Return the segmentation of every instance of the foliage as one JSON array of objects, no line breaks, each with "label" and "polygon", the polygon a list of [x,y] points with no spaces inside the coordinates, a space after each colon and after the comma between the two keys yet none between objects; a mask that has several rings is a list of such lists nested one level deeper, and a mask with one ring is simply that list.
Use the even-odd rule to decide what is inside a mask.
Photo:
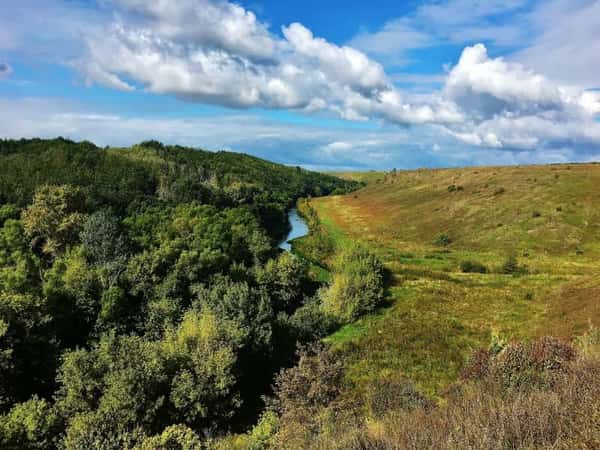
[{"label": "foliage", "polygon": [[383,302],[384,288],[384,269],[382,264],[376,256],[363,247],[355,246],[342,250],[335,260],[333,266],[333,278],[328,288],[321,293],[324,311],[336,318],[343,323],[347,323],[357,319],[361,315],[374,311]]},{"label": "foliage", "polygon": [[468,260],[461,262],[460,266],[462,272],[467,273],[484,273],[482,274],[488,273],[488,268],[483,264],[476,261]]},{"label": "foliage", "polygon": [[34,248],[39,247],[43,253],[54,256],[63,251],[67,245],[73,244],[77,241],[78,233],[84,220],[85,198],[82,191],[76,187],[65,185],[58,186],[44,185],[37,190],[34,196],[32,204],[23,212],[23,226],[27,235],[34,240]]},{"label": "foliage", "polygon": [[7,450],[44,450],[55,446],[61,423],[60,417],[49,402],[34,396],[33,398],[25,402],[18,404],[6,414],[0,417],[0,447]]},{"label": "foliage", "polygon": [[431,409],[435,404],[416,389],[410,380],[403,378],[397,379],[388,377],[371,380],[369,383],[366,394],[366,402],[369,412],[372,417],[381,418],[387,413],[394,411],[411,411],[418,408],[425,409]]},{"label": "foliage", "polygon": [[446,234],[443,234],[443,233],[436,236],[434,243],[439,246],[447,246],[451,244],[452,243],[452,239]]},{"label": "foliage", "polygon": [[517,258],[515,254],[511,254],[504,262],[501,268],[501,273],[509,275],[524,275],[528,273],[528,269],[525,265],[520,265]]},{"label": "foliage", "polygon": [[[520,449],[569,448],[593,449],[600,440],[600,431],[597,426],[598,400],[600,393],[600,366],[597,359],[573,359],[568,345],[551,338],[543,338],[529,344],[514,343],[505,348],[523,349],[530,365],[517,369],[524,372],[531,368],[552,374],[552,383],[530,385],[526,390],[505,386],[503,375],[499,378],[495,371],[483,373],[474,380],[466,380],[453,385],[446,393],[444,402],[436,405],[419,394],[405,381],[382,380],[371,384],[366,392],[366,400],[371,416],[364,421],[348,420],[344,414],[325,414],[348,393],[343,391],[324,407],[312,412],[312,419],[304,424],[282,420],[273,441],[282,445],[285,439],[293,443],[293,448],[342,449],[421,449],[425,448],[446,449],[468,448],[482,450]],[[485,350],[478,355],[491,354]]]},{"label": "foliage", "polygon": [[152,437],[146,438],[132,450],[199,450],[204,448],[198,435],[191,429],[183,425],[174,425],[167,427],[161,434]]},{"label": "foliage", "polygon": [[[287,211],[300,197],[348,192],[360,184],[301,169],[286,167],[246,155],[223,152],[214,153],[149,141],[128,149],[99,148],[88,142],[77,143],[60,138],[51,140],[0,140],[0,447],[5,448],[198,448],[207,446],[206,436],[249,427],[263,407],[260,397],[269,392],[274,374],[293,361],[293,349],[300,335],[290,319],[316,289],[302,260],[279,252],[276,245],[287,229]],[[256,429],[255,442],[264,441],[271,432],[267,423]]]}]

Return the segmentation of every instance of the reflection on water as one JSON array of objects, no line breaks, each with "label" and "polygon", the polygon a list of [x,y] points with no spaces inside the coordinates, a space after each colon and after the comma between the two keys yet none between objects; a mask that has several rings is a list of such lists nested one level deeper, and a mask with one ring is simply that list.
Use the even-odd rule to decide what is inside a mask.
[{"label": "reflection on water", "polygon": [[284,250],[291,251],[291,244],[288,242],[294,239],[308,235],[309,229],[305,221],[298,213],[297,209],[291,209],[288,214],[288,218],[291,226],[291,230],[285,239],[280,243],[279,247]]}]

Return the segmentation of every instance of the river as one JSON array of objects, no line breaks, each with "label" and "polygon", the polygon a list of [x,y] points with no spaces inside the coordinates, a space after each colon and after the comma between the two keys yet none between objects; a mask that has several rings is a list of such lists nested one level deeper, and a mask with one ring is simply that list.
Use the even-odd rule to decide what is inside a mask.
[{"label": "river", "polygon": [[289,211],[288,215],[288,219],[291,226],[290,231],[286,237],[279,245],[280,248],[287,251],[291,251],[291,246],[290,241],[297,238],[305,236],[309,233],[309,229],[307,224],[303,218],[299,215],[297,209],[294,208]]}]

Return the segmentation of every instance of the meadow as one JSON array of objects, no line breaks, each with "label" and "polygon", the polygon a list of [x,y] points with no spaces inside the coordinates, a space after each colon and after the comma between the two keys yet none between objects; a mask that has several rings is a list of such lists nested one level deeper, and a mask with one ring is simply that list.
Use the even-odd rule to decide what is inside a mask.
[{"label": "meadow", "polygon": [[[435,398],[441,398],[446,388],[457,379],[460,368],[474,349],[489,346],[491,341],[527,340],[546,335],[569,339],[582,334],[592,325],[600,326],[600,164],[497,167],[356,173],[338,173],[340,177],[369,183],[365,188],[347,195],[315,198],[306,206],[316,213],[321,229],[335,250],[359,241],[378,255],[392,274],[386,307],[342,328],[325,340],[345,358],[347,382],[361,393],[372,380],[401,376],[409,377],[421,391]],[[294,245],[298,251],[311,247],[315,232]],[[326,265],[330,255],[324,254],[321,261]],[[505,267],[512,261],[514,267]]]}]

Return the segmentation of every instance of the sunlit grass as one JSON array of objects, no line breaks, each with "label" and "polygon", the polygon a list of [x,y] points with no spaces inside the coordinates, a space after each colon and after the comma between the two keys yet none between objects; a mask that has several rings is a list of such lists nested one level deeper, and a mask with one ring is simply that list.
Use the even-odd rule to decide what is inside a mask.
[{"label": "sunlit grass", "polygon": [[[441,395],[448,384],[455,380],[465,357],[475,348],[489,345],[492,332],[510,339],[526,339],[547,334],[569,338],[584,331],[591,323],[600,324],[600,210],[600,165],[572,165],[498,168],[483,168],[397,172],[395,176],[369,173],[364,176],[372,181],[367,187],[353,194],[315,199],[310,202],[337,249],[355,241],[363,242],[382,259],[392,274],[389,308],[345,326],[326,339],[346,356],[348,381],[358,389],[370,379],[401,373],[413,379],[420,388],[433,395]],[[515,254],[519,263],[528,267],[529,274],[521,276],[498,274],[507,256]],[[461,273],[460,263],[466,260],[475,261],[488,267],[488,274]],[[448,246],[436,245],[435,239],[442,232],[452,238]],[[349,178],[362,180],[358,174],[343,174]],[[450,185],[461,186],[460,190],[447,189]]]}]

